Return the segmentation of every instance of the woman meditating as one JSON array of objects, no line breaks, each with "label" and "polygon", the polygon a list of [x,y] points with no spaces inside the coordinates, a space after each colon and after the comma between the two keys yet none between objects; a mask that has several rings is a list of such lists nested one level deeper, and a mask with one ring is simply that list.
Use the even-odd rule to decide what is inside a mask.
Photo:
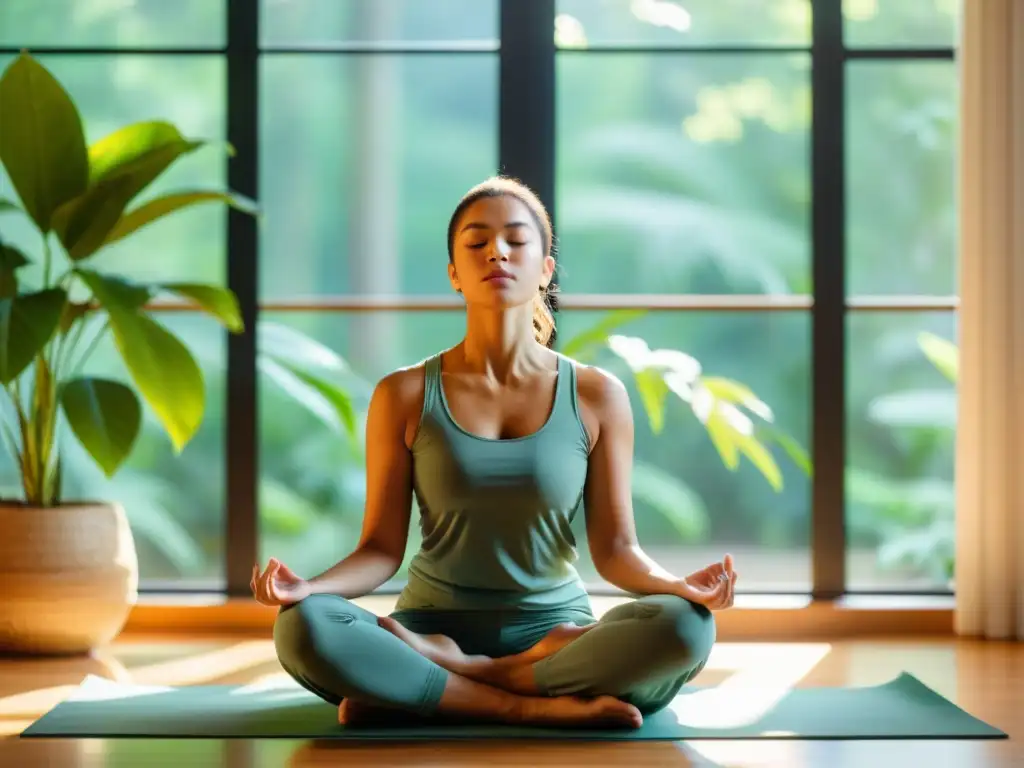
[{"label": "woman meditating", "polygon": [[[636,538],[631,500],[633,421],[627,392],[621,382],[604,370],[579,364],[547,348],[554,322],[544,296],[555,270],[551,222],[538,198],[520,183],[499,176],[471,189],[453,212],[448,229],[448,276],[466,303],[466,334],[460,344],[382,378],[371,397],[366,428],[367,491],[362,537],[354,552],[320,575],[305,581],[277,559],[253,570],[252,589],[260,604],[280,607],[273,632],[282,667],[306,689],[339,706],[339,722],[349,724],[414,718],[561,726],[640,727],[643,716],[661,709],[704,667],[716,637],[712,611],[731,607],[736,576],[730,556],[681,579],[665,571],[644,554]],[[576,551],[570,524],[582,502],[592,561],[603,579],[639,598],[613,608],[597,620],[575,567]],[[421,513],[422,546],[409,565],[408,582],[389,617],[378,617],[349,601],[376,590],[399,570],[406,548],[414,493]]]}]

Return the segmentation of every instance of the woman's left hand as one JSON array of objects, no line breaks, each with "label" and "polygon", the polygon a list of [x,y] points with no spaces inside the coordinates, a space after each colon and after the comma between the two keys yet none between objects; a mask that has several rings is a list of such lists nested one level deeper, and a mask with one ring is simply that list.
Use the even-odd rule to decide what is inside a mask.
[{"label": "woman's left hand", "polygon": [[733,606],[735,584],[738,577],[733,567],[733,562],[731,554],[726,554],[723,561],[715,563],[695,572],[679,582],[680,586],[680,596],[693,602],[703,605],[711,610],[723,610]]}]

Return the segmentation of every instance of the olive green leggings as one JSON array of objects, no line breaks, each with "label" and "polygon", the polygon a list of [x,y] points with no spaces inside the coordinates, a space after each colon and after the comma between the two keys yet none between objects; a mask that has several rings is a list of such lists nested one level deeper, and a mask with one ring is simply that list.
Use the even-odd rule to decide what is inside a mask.
[{"label": "olive green leggings", "polygon": [[[645,716],[664,707],[675,697],[681,687],[704,667],[716,637],[714,620],[708,609],[674,596],[655,594],[616,607],[604,614],[597,626],[533,666],[535,683],[543,695],[615,696],[636,706]],[[377,616],[336,595],[316,595],[280,610],[274,629],[275,648],[282,666],[299,684],[332,704],[339,704],[343,698],[431,715],[439,703],[450,673],[426,658],[377,624]],[[423,634],[444,634],[454,639],[466,654],[500,657],[525,652],[559,624],[589,625],[596,621],[588,611],[577,609],[536,611],[424,610],[394,612],[392,617],[412,631]]]}]

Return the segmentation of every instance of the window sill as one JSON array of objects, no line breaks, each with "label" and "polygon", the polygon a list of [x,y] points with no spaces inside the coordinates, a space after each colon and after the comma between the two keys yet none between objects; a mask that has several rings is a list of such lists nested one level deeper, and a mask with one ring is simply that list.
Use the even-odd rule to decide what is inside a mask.
[{"label": "window sill", "polygon": [[[814,600],[807,596],[783,595],[741,595],[732,609],[716,613],[719,641],[795,641],[893,636],[952,636],[954,599],[950,596],[849,596],[833,600]],[[132,611],[122,634],[128,636],[180,634],[199,635],[270,635],[277,610],[264,607],[247,598],[229,598],[219,594],[170,594],[148,593],[141,596]],[[393,609],[397,595],[372,595],[352,601],[376,614],[385,614]],[[593,596],[592,603],[597,616],[630,598],[613,596]]]}]

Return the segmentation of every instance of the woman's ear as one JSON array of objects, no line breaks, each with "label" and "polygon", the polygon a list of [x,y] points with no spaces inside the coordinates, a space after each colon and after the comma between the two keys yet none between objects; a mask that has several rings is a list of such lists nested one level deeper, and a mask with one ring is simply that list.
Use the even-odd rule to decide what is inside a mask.
[{"label": "woman's ear", "polygon": [[461,287],[457,273],[453,264],[449,262],[448,271],[450,282],[453,288],[457,293],[461,293]]},{"label": "woman's ear", "polygon": [[543,274],[540,286],[543,289],[547,289],[552,281],[554,274],[556,263],[553,257],[547,255],[544,260]]}]

